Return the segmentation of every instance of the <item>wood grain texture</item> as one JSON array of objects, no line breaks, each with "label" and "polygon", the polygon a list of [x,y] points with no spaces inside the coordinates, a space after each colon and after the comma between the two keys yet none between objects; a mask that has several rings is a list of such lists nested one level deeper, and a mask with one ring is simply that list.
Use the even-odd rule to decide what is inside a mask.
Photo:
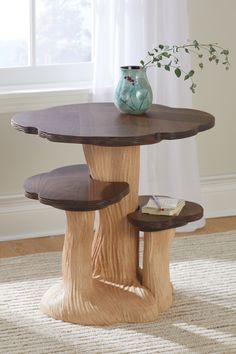
[{"label": "wood grain texture", "polygon": [[131,147],[103,147],[91,145],[83,145],[84,153],[89,166],[92,177],[101,181],[124,181],[128,183],[130,187],[130,193],[118,203],[99,211],[100,221],[93,245],[93,267],[94,275],[100,279],[104,279],[116,284],[133,285],[138,284],[137,276],[138,260],[138,230],[128,222],[127,215],[133,210],[137,209],[138,203],[139,170],[140,150],[139,146]]},{"label": "wood grain texture", "polygon": [[140,116],[125,114],[119,112],[113,103],[84,103],[50,108],[38,111],[19,113],[12,118],[12,126],[21,131],[31,134],[36,134],[51,141],[60,142],[89,144],[107,146],[126,146],[152,144],[160,141],[164,139],[180,139],[195,135],[199,132],[212,128],[214,125],[214,117],[206,112],[190,109],[173,108],[160,105],[152,105],[151,109],[146,113]]},{"label": "wood grain texture", "polygon": [[[141,286],[114,286],[114,284],[107,284],[92,278],[92,267],[91,256],[93,237],[93,230],[94,212],[67,212],[67,228],[63,252],[63,260],[62,265],[63,279],[61,283],[54,286],[46,292],[41,302],[41,310],[47,315],[56,319],[74,323],[98,325],[108,325],[116,323],[129,322],[144,322],[156,319],[159,311],[154,297],[150,291]],[[113,258],[109,260],[113,263]]]},{"label": "wood grain texture", "polygon": [[172,304],[173,298],[173,288],[170,280],[169,263],[169,259],[172,241],[174,237],[175,233],[175,229],[164,230],[166,231],[154,232],[144,232],[144,258],[143,262],[142,285],[149,289],[154,296],[158,304],[158,308],[160,312],[166,311]]},{"label": "wood grain texture", "polygon": [[179,227],[185,225],[190,222],[203,218],[203,208],[199,204],[187,201],[186,200],[186,204],[178,216],[166,216],[146,214],[142,213],[140,208],[147,203],[151,196],[139,196],[139,209],[132,213],[128,214],[128,220],[140,230],[143,231],[157,231]]},{"label": "wood grain texture", "polygon": [[84,211],[101,209],[119,201],[129,193],[129,185],[125,182],[105,182],[94,180],[90,177],[87,165],[73,165],[55,169],[48,173],[44,173],[30,177],[24,182],[25,195],[29,198],[34,199],[38,199],[41,203],[49,205],[59,209],[71,211]]}]

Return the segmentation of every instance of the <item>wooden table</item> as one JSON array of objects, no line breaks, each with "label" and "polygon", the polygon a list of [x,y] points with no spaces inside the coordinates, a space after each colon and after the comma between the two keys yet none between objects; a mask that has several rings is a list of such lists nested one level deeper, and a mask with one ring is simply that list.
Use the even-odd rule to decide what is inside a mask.
[{"label": "wooden table", "polygon": [[[210,114],[196,110],[171,108],[154,104],[150,111],[142,116],[136,116],[119,113],[112,103],[91,103],[56,107],[39,111],[20,113],[13,117],[12,124],[15,128],[30,134],[36,134],[51,141],[57,142],[82,144],[87,165],[67,166],[29,178],[24,185],[26,196],[40,201],[40,202],[66,211],[67,225],[62,260],[62,281],[47,291],[41,302],[42,311],[53,318],[80,324],[106,325],[128,322],[144,322],[156,320],[160,312],[168,309],[172,303],[172,287],[169,274],[169,254],[176,227],[201,218],[204,212],[200,205],[188,201],[179,216],[166,217],[142,214],[138,208],[148,197],[138,197],[139,177],[140,145],[157,143],[164,139],[179,139],[195,135],[214,126],[214,118]],[[139,230],[144,230],[144,254],[143,267],[139,266]],[[95,210],[99,210],[99,226],[94,233],[94,220]]]}]

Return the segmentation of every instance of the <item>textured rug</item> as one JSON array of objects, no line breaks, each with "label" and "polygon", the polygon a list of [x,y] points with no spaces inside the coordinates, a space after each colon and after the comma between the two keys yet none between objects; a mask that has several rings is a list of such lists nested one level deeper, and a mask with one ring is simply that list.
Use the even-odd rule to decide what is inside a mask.
[{"label": "textured rug", "polygon": [[207,354],[226,353],[236,353],[236,231],[223,234],[216,234],[208,236],[176,238],[173,246],[171,268],[171,276],[174,287],[174,306],[166,313],[161,315],[158,321],[145,324],[119,325],[111,327],[92,327],[68,324],[48,318],[40,312],[38,306],[43,293],[59,279],[60,272],[61,253],[51,253],[37,254],[21,257],[9,258],[0,260],[0,354],[39,354],[62,353],[70,354],[83,353],[94,354],[117,353],[203,353]]}]

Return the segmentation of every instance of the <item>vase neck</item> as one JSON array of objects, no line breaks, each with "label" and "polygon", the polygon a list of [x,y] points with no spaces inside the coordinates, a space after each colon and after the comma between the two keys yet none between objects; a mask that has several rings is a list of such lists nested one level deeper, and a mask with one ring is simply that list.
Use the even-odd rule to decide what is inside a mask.
[{"label": "vase neck", "polygon": [[131,71],[135,71],[139,72],[137,71],[143,72],[145,71],[146,73],[146,68],[145,68],[141,66],[121,66],[120,68],[122,72]]},{"label": "vase neck", "polygon": [[129,76],[142,77],[140,76],[146,77],[146,68],[145,68],[138,66],[124,66],[120,68],[121,70],[122,75]]},{"label": "vase neck", "polygon": [[123,70],[135,70],[144,69],[140,66],[135,66],[129,65],[131,66],[122,66],[120,67],[122,71]]}]

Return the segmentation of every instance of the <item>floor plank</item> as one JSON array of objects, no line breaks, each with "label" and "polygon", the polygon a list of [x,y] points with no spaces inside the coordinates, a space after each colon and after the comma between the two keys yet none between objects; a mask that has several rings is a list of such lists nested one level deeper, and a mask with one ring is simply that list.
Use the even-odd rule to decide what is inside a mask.
[{"label": "floor plank", "polygon": [[44,237],[29,239],[18,240],[12,241],[8,241],[0,242],[0,258],[10,257],[14,257],[24,255],[36,253],[48,252],[55,251],[61,251],[63,246],[64,236],[50,236],[48,237]]},{"label": "floor plank", "polygon": [[[63,246],[64,236],[53,236],[30,239],[26,239],[13,241],[8,241],[0,242],[0,258],[13,257],[36,253],[45,252],[61,251]],[[207,235],[213,233],[226,232],[232,230],[236,230],[236,216],[231,216],[233,217],[215,218],[207,219],[205,227],[197,231],[190,233],[176,233],[177,237],[185,236],[202,235]]]},{"label": "floor plank", "polygon": [[225,232],[233,230],[236,230],[236,216],[230,216],[232,217],[212,218],[206,220],[206,224],[203,228],[193,232],[189,233],[178,233],[175,235],[180,236],[184,236],[212,234],[213,233]]}]

